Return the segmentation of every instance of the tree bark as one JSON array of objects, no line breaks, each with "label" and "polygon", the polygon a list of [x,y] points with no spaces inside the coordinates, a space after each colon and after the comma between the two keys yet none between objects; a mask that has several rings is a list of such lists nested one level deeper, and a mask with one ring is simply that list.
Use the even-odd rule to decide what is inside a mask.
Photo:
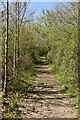
[{"label": "tree bark", "polygon": [[13,70],[13,77],[15,80],[16,76],[16,46],[17,34],[17,1],[15,4],[15,16],[14,14],[15,20],[15,25],[13,26],[15,26],[14,30],[15,28],[15,32],[14,43],[14,63],[13,67],[14,65]]},{"label": "tree bark", "polygon": [[18,68],[19,66],[19,12],[20,14],[19,9],[20,11],[19,6],[19,1],[18,4]]},{"label": "tree bark", "polygon": [[9,4],[8,0],[7,1],[7,16],[6,29],[6,33],[5,46],[5,77],[4,84],[4,88],[3,92],[6,97],[7,95],[7,88],[8,74],[8,33],[9,19]]}]

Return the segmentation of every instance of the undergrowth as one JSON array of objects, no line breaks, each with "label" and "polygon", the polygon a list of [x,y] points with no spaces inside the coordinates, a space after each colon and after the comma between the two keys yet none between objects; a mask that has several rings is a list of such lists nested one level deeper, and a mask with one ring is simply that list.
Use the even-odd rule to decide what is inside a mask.
[{"label": "undergrowth", "polygon": [[12,119],[16,119],[17,120],[21,117],[20,114],[19,108],[20,104],[20,98],[26,96],[27,96],[27,94],[29,87],[32,83],[32,81],[34,78],[34,73],[35,69],[31,69],[33,70],[29,70],[26,72],[21,72],[16,78],[13,82],[14,83],[10,82],[8,84],[9,88],[8,86],[8,94],[7,98],[4,98],[3,101],[4,106],[3,110],[4,108],[3,119],[8,119],[8,120]]},{"label": "undergrowth", "polygon": [[49,67],[54,75],[55,81],[56,79],[59,83],[61,87],[61,90],[64,90],[64,95],[67,96],[68,100],[72,105],[73,103],[73,106],[77,106],[78,104],[78,85],[74,84],[76,83],[71,83],[70,78],[70,76],[65,76],[67,75],[63,72],[61,75],[61,71],[57,71],[56,73],[52,64],[50,64]]}]

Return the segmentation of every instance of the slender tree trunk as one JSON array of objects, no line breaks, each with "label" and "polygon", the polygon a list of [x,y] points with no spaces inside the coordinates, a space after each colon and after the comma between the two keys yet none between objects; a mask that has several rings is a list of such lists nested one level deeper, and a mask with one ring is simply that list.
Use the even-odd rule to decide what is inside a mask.
[{"label": "slender tree trunk", "polygon": [[15,19],[15,26],[14,24],[15,28],[15,32],[14,45],[14,62],[13,75],[14,80],[16,77],[16,46],[17,34],[17,1],[15,4],[15,17],[14,15]]},{"label": "slender tree trunk", "polygon": [[18,3],[18,68],[19,66],[19,1]]},{"label": "slender tree trunk", "polygon": [[6,26],[7,24],[6,29],[6,34],[5,47],[5,74],[4,87],[4,91],[3,91],[5,96],[7,96],[7,88],[8,74],[8,33],[9,19],[9,5],[8,0],[7,1],[7,21]]},{"label": "slender tree trunk", "polygon": [[80,2],[78,2],[78,119],[80,120]]}]

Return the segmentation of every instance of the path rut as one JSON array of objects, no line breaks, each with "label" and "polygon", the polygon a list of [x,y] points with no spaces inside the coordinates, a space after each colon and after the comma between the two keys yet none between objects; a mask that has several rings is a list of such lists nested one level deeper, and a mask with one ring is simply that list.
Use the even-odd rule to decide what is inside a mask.
[{"label": "path rut", "polygon": [[21,117],[24,118],[75,118],[77,115],[77,113],[75,109],[68,101],[66,97],[68,97],[63,95],[64,91],[61,91],[60,85],[59,84],[54,78],[52,73],[51,72],[51,71],[46,63],[46,61],[44,57],[40,58],[42,59],[42,63],[36,66],[36,76],[34,81],[33,82],[33,87],[32,85],[30,92],[29,90],[28,95],[25,99],[21,99],[21,108],[20,106],[21,113]]}]

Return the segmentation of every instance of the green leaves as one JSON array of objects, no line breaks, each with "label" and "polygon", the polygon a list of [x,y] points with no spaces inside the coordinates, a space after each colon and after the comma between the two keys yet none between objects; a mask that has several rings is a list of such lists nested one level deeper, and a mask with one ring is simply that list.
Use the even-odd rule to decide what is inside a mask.
[{"label": "green leaves", "polygon": [[[78,36],[78,31],[77,20],[78,16],[77,11],[78,13],[77,4],[74,5],[74,4],[67,3],[66,5],[62,4],[60,6],[58,5],[56,9],[50,11],[48,10],[44,11],[43,9],[43,14],[39,20],[38,25],[38,29],[40,32],[40,34],[44,40],[44,42],[42,39],[42,43],[43,45],[45,40],[45,46],[49,47],[48,48],[47,55],[47,60],[49,64],[52,64],[52,69],[55,75],[59,80],[64,87],[66,86],[69,88],[67,89],[72,95],[72,93],[76,93],[77,89],[77,55]],[[43,46],[40,47],[43,48]]]}]

